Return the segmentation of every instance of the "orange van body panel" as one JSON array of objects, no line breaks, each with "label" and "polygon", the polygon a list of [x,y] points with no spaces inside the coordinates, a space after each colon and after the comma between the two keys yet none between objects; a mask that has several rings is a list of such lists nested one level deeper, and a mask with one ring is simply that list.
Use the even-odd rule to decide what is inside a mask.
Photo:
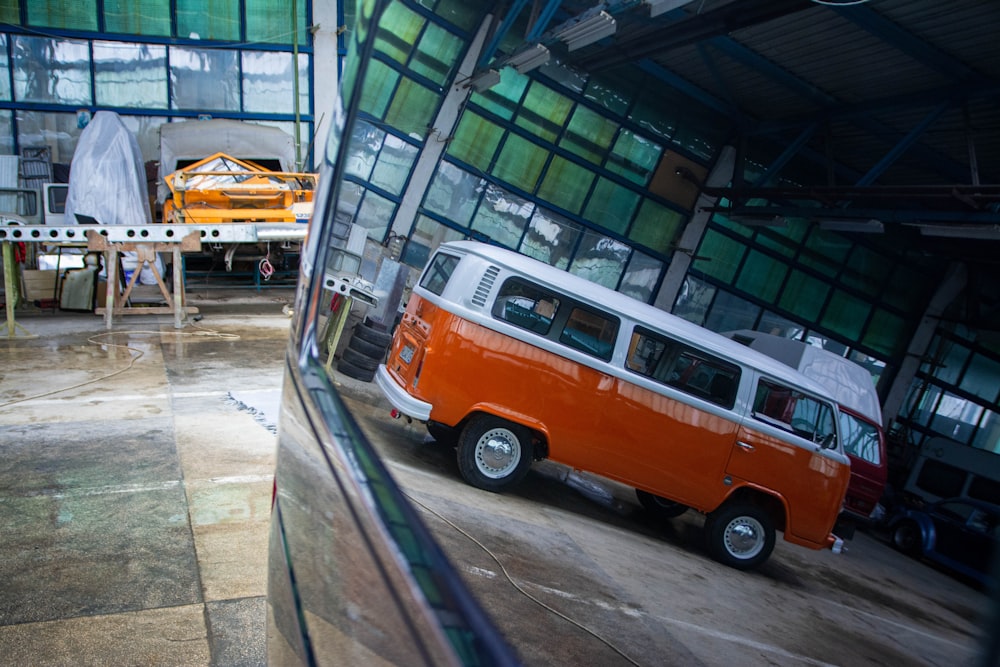
[{"label": "orange van body panel", "polygon": [[[717,508],[737,489],[747,487],[773,495],[785,506],[785,540],[814,549],[828,548],[834,539],[831,533],[850,475],[849,467],[808,449],[740,425],[737,421],[605,373],[455,315],[413,294],[398,328],[386,364],[389,374],[414,397],[433,405],[430,420],[454,427],[474,412],[488,412],[532,428],[547,441],[549,459],[664,497],[707,513]],[[756,450],[751,453],[734,446],[738,440],[751,442]],[[413,355],[408,364],[401,353],[408,346]],[[830,500],[817,506],[819,496]]]}]

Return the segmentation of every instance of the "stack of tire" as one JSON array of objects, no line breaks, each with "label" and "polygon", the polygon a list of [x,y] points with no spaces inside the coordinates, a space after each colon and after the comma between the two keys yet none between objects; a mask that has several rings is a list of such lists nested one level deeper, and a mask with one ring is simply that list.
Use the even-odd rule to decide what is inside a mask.
[{"label": "stack of tire", "polygon": [[337,367],[339,372],[349,377],[366,382],[371,382],[379,365],[384,361],[388,348],[392,340],[392,335],[381,325],[366,318],[356,326],[348,343],[342,354]]}]

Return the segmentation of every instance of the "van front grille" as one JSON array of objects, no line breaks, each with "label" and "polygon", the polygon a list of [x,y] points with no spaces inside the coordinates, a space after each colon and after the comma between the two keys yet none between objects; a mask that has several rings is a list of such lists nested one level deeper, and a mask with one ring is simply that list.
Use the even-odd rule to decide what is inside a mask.
[{"label": "van front grille", "polygon": [[486,301],[499,273],[499,268],[491,265],[485,272],[472,298],[472,303],[480,307],[485,306]]}]

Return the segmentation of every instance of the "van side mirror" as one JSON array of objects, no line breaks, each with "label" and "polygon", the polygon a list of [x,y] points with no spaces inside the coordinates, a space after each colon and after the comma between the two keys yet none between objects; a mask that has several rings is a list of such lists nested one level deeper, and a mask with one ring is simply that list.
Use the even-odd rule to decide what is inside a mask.
[{"label": "van side mirror", "polygon": [[835,434],[831,433],[823,437],[819,442],[821,449],[836,449],[836,441]]}]

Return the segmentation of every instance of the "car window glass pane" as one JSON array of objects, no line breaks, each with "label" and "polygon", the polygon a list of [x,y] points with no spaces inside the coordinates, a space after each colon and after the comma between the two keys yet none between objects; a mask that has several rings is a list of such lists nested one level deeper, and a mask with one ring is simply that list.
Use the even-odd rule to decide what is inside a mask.
[{"label": "car window glass pane", "polygon": [[740,367],[638,326],[632,335],[626,365],[628,369],[685,392],[730,408],[734,405],[736,391],[741,373]]},{"label": "car window glass pane", "polygon": [[835,437],[836,431],[831,407],[812,398],[794,389],[766,379],[759,380],[753,407],[753,416],[759,420],[800,436],[816,443],[824,443]]},{"label": "car window glass pane", "polygon": [[879,433],[876,426],[845,412],[840,412],[840,418],[841,436],[846,453],[857,457],[875,465],[880,465]]},{"label": "car window glass pane", "polygon": [[438,253],[425,272],[420,284],[421,286],[437,295],[441,295],[456,266],[458,265],[460,258],[444,253]]},{"label": "car window glass pane", "polygon": [[560,335],[560,341],[571,347],[607,361],[611,358],[619,323],[617,318],[592,311],[584,308],[576,307],[571,311],[566,325]]},{"label": "car window glass pane", "polygon": [[560,299],[544,289],[517,279],[508,279],[499,292],[492,311],[494,317],[545,336],[549,331],[560,306]]}]

